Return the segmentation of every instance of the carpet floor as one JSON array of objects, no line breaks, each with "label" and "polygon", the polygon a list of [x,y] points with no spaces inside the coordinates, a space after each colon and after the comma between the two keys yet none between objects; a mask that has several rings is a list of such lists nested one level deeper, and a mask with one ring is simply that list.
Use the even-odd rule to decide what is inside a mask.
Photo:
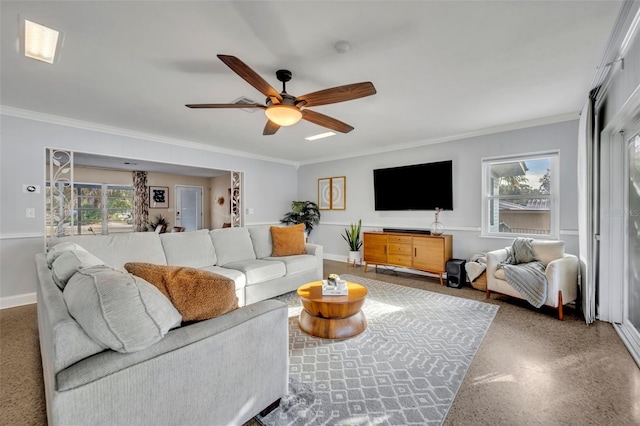
[{"label": "carpet floor", "polygon": [[366,278],[343,274],[341,278],[363,285],[369,291],[363,309],[368,325],[364,332],[352,338],[340,340],[322,339],[308,335],[299,329],[298,316],[302,308],[300,301],[295,292],[277,297],[289,305],[290,327],[289,341],[290,349],[289,395],[282,400],[279,407],[260,421],[267,426],[362,424],[391,425],[440,425],[444,419],[473,358],[498,309],[496,305],[400,286]]},{"label": "carpet floor", "polygon": [[[506,296],[492,295],[488,302],[500,307],[472,362],[444,421],[444,425],[640,425],[640,371],[610,323],[597,322],[587,327],[581,316],[571,308],[565,309],[565,321],[559,321],[554,310],[546,308],[536,309]],[[0,425],[46,425],[46,414],[37,329],[36,305],[29,305],[0,310]],[[408,287],[418,288],[484,302],[485,294],[468,286],[458,289],[440,286],[436,279],[382,268],[365,272],[363,267],[354,268],[343,262],[324,260],[325,273],[351,274]],[[252,419],[243,426],[254,426],[259,423]]]}]

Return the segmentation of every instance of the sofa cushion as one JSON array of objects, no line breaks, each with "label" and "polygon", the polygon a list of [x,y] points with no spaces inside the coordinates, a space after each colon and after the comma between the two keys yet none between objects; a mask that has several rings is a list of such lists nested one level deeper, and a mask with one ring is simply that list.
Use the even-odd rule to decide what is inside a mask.
[{"label": "sofa cushion", "polygon": [[253,248],[251,237],[247,228],[241,227],[231,228],[217,229],[210,231],[210,235],[213,242],[214,248],[217,255],[217,265],[224,266],[229,263],[256,259],[256,255]]},{"label": "sofa cushion", "polygon": [[275,260],[280,261],[284,263],[286,268],[286,274],[289,275],[316,269],[317,267],[317,258],[312,255],[308,255],[300,255],[281,257],[268,257],[263,260]]},{"label": "sofa cushion", "polygon": [[271,257],[275,257],[305,254],[305,241],[304,236],[305,224],[298,224],[290,227],[278,227],[272,226],[271,230],[273,245]]},{"label": "sofa cushion", "polygon": [[64,253],[68,251],[87,251],[83,247],[73,242],[62,242],[64,243],[57,244],[50,248],[47,253],[47,263],[49,268],[51,268],[55,260]]},{"label": "sofa cushion", "polygon": [[501,280],[506,281],[506,276],[504,268],[497,268],[494,274],[494,277]]},{"label": "sofa cushion", "polygon": [[78,244],[87,251],[101,259],[107,265],[119,270],[124,271],[124,264],[128,262],[146,262],[158,264],[167,264],[162,244],[160,239],[160,235],[153,232],[128,232],[105,235],[87,235],[63,237],[55,240],[61,242],[72,242]]},{"label": "sofa cushion", "polygon": [[173,304],[182,316],[183,321],[199,321],[209,319],[226,313],[238,308],[238,302],[235,292],[235,284],[232,279],[207,271],[189,267],[157,265],[146,263],[126,263],[125,267],[127,271],[149,282],[158,288]]},{"label": "sofa cushion", "polygon": [[211,266],[200,269],[207,271],[232,279],[235,283],[236,290],[243,289],[246,285],[246,278],[244,274],[238,270],[226,268],[218,266]]},{"label": "sofa cushion", "polygon": [[226,264],[225,268],[235,269],[243,273],[246,277],[246,285],[248,286],[273,279],[279,278],[286,275],[286,268],[284,263],[280,261],[270,261],[255,259]]},{"label": "sofa cushion", "polygon": [[80,268],[93,266],[104,265],[104,262],[95,256],[84,250],[69,250],[61,253],[54,261],[51,267],[53,280],[60,289],[64,289],[68,281]]},{"label": "sofa cushion", "polygon": [[549,240],[534,240],[532,243],[532,247],[535,258],[540,261],[546,265],[552,261],[559,258],[564,257],[565,241]]},{"label": "sofa cushion", "polygon": [[263,226],[252,226],[248,228],[253,245],[254,251],[258,259],[260,259],[271,256],[273,243],[272,244],[271,228],[268,224]]},{"label": "sofa cushion", "polygon": [[63,292],[63,296],[70,313],[88,335],[105,348],[124,353],[139,351],[162,339],[170,329],[180,325],[182,317],[170,302],[157,288],[140,278],[106,266],[95,266],[78,270],[69,281]]},{"label": "sofa cushion", "polygon": [[209,229],[197,230],[199,231],[160,234],[160,237],[168,265],[175,265],[199,268],[215,265],[217,260],[212,241],[209,235]]}]

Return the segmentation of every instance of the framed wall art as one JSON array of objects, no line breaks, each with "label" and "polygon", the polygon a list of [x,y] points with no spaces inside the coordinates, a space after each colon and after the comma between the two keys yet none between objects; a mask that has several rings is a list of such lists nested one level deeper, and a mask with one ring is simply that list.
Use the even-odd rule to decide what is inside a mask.
[{"label": "framed wall art", "polygon": [[149,207],[152,208],[165,208],[165,209],[169,207],[169,187],[149,186]]},{"label": "framed wall art", "polygon": [[337,177],[325,178],[318,179],[318,206],[320,210],[346,210],[346,177],[344,176]]}]

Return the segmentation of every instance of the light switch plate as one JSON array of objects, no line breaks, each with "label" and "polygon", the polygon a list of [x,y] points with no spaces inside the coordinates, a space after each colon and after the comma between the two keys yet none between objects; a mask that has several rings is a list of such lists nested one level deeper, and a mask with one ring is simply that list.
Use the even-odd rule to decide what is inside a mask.
[{"label": "light switch plate", "polygon": [[29,218],[35,218],[35,208],[26,208],[26,217]]}]

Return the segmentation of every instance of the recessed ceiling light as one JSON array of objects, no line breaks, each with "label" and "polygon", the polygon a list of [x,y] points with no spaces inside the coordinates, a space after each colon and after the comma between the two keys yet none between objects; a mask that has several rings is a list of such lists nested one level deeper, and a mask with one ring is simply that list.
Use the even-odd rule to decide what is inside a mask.
[{"label": "recessed ceiling light", "polygon": [[329,137],[336,135],[336,133],[332,132],[328,132],[320,134],[304,138],[309,141],[312,141],[324,138]]},{"label": "recessed ceiling light", "polygon": [[56,54],[60,33],[57,31],[39,24],[25,19],[24,22],[24,56],[52,64],[53,64]]}]

